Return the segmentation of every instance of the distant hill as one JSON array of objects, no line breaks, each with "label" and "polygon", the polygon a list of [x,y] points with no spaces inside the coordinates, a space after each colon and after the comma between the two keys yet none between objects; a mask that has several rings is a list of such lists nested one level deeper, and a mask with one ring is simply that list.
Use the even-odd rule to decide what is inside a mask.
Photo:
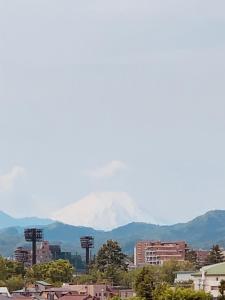
[{"label": "distant hill", "polygon": [[[145,239],[166,241],[179,240],[185,240],[191,247],[198,248],[209,249],[213,244],[218,243],[222,246],[225,246],[225,210],[214,210],[216,211],[211,211],[186,223],[164,226],[142,223],[132,223],[122,226],[111,231],[102,231],[87,227],[82,227],[69,225],[57,222],[47,225],[42,226],[44,230],[44,235],[45,239],[53,243],[58,242],[61,244],[63,249],[81,252],[79,238],[83,235],[92,235],[95,239],[95,247],[94,251],[97,251],[100,245],[108,239],[114,239],[119,241],[124,251],[129,254],[133,253],[133,249],[136,241]],[[19,227],[0,229],[0,253],[4,255],[11,255],[15,247],[24,243],[23,234],[23,228]]]},{"label": "distant hill", "polygon": [[47,225],[53,223],[53,221],[49,219],[44,219],[35,217],[19,218],[15,218],[7,214],[2,211],[0,211],[0,228],[5,228],[15,226],[19,226],[24,227],[28,226],[41,225]]}]

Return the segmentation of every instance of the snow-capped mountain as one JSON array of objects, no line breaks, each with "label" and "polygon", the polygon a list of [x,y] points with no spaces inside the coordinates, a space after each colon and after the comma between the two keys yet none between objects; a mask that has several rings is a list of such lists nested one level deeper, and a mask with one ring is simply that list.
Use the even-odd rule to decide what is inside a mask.
[{"label": "snow-capped mountain", "polygon": [[63,208],[59,211],[54,214],[53,218],[57,220],[68,224],[80,226],[87,226],[92,227],[96,229],[100,229],[109,230],[113,228],[127,224],[131,222],[138,221],[147,222],[151,222],[154,220],[149,219],[146,213],[139,208],[134,201],[127,193],[123,192],[100,192],[96,193],[92,193],[76,202]]}]

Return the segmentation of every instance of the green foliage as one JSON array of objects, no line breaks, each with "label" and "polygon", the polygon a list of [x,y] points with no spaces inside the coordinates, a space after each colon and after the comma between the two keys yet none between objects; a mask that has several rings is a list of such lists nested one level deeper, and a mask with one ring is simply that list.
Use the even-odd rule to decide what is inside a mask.
[{"label": "green foliage", "polygon": [[114,296],[109,300],[120,300],[122,299],[118,296]]},{"label": "green foliage", "polygon": [[175,260],[171,260],[169,261],[165,261],[163,265],[159,267],[160,269],[161,274],[160,279],[161,282],[166,282],[172,285],[173,283],[174,285],[175,276],[175,272],[180,271],[187,271],[194,270],[195,268],[191,262],[187,261],[180,262]]},{"label": "green foliage", "polygon": [[24,267],[23,264],[0,257],[0,280],[2,280],[4,281],[8,279],[13,276],[19,275],[23,276],[25,273]]},{"label": "green foliage", "polygon": [[27,282],[34,282],[38,280],[45,280],[52,283],[56,284],[58,283],[59,284],[65,282],[71,282],[73,277],[74,270],[71,264],[66,260],[65,260],[59,259],[61,260],[52,261],[48,263],[34,265],[33,267],[28,269],[26,274]]},{"label": "green foliage", "polygon": [[97,254],[94,265],[92,265],[92,269],[97,270],[102,273],[101,279],[107,282],[117,284],[119,283],[121,279],[121,275],[123,271],[127,271],[127,265],[125,262],[125,258],[126,256],[122,251],[117,241],[109,240],[108,239],[107,243],[102,245]]},{"label": "green foliage", "polygon": [[220,296],[219,298],[220,300],[225,299],[225,280],[221,280],[219,288]]},{"label": "green foliage", "polygon": [[207,263],[210,264],[214,264],[219,263],[224,261],[224,257],[222,252],[219,246],[220,245],[213,245],[213,247],[211,249],[207,259]]},{"label": "green foliage", "polygon": [[175,289],[168,287],[165,286],[164,288],[158,289],[158,293],[154,292],[154,300],[199,300],[211,300],[212,298],[212,296],[210,294],[206,293],[203,291],[195,291],[191,289],[177,288]]},{"label": "green foliage", "polygon": [[6,285],[10,292],[21,289],[24,287],[24,280],[22,276],[20,275],[21,276],[16,275],[18,276],[13,276],[5,281],[5,285]]},{"label": "green foliage", "polygon": [[81,255],[80,255],[76,253],[76,254],[71,256],[70,262],[76,270],[77,269],[85,269],[85,265],[83,261],[82,260]]},{"label": "green foliage", "polygon": [[135,280],[139,273],[140,273],[141,269],[133,269],[135,270],[131,270],[128,272],[121,272],[121,276],[120,285],[128,288],[133,288]]},{"label": "green foliage", "polygon": [[96,265],[99,270],[103,272],[107,272],[109,267],[118,268],[122,270],[127,270],[127,266],[124,260],[126,256],[126,255],[122,253],[121,247],[119,245],[117,241],[109,240],[108,240],[106,244],[103,244],[101,248],[99,250],[96,257]]},{"label": "green foliage", "polygon": [[25,271],[23,264],[10,260],[0,257],[0,284],[1,286],[5,286],[11,291],[22,288],[24,284],[23,275],[24,277]]},{"label": "green foliage", "polygon": [[187,251],[185,259],[188,261],[197,269],[199,268],[199,265],[197,259],[197,255],[196,251],[195,251],[192,249]]},{"label": "green foliage", "polygon": [[137,294],[137,296],[143,298],[147,300],[152,300],[153,298],[153,292],[155,288],[154,275],[153,277],[152,271],[150,268],[146,267],[144,267],[137,276],[135,282],[135,290]]}]

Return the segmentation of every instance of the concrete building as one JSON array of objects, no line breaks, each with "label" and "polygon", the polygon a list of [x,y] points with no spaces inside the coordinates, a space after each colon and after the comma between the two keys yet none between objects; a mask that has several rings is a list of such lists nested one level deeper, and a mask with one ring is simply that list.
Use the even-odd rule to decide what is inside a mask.
[{"label": "concrete building", "polygon": [[52,253],[50,249],[50,246],[48,241],[44,241],[39,244],[38,243],[37,250],[37,263],[44,263],[48,262],[52,260]]},{"label": "concrete building", "polygon": [[199,250],[195,250],[197,258],[197,263],[199,267],[204,267],[202,266],[206,265],[208,256],[209,255],[209,251],[207,250],[197,249]]},{"label": "concrete building", "polygon": [[56,244],[53,244],[49,245],[49,247],[52,257],[53,260],[56,260],[60,258],[61,252],[61,246]]},{"label": "concrete building", "polygon": [[215,299],[220,295],[219,290],[219,288],[221,280],[225,280],[225,262],[224,262],[216,264],[202,267],[199,272],[195,273],[192,275],[194,283],[194,286],[195,290],[203,290],[206,292],[210,292],[214,299]]},{"label": "concrete building", "polygon": [[173,259],[179,261],[184,261],[187,249],[187,245],[185,241],[168,242],[154,241],[139,241],[138,243],[137,241],[134,251],[134,263],[136,267],[137,267],[150,264],[151,265],[161,265],[166,261]]},{"label": "concrete building", "polygon": [[17,247],[15,251],[14,252],[14,257],[16,261],[24,264],[24,266],[28,266],[27,267],[31,265],[31,250],[23,247]]}]

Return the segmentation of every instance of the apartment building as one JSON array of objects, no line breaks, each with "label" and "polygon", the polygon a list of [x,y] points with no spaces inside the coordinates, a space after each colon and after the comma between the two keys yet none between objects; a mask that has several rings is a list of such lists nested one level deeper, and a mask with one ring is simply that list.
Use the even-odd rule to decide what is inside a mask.
[{"label": "apartment building", "polygon": [[49,242],[48,241],[44,241],[39,244],[38,243],[37,250],[37,263],[46,263],[52,260],[52,254],[50,248]]},{"label": "apartment building", "polygon": [[198,249],[199,250],[195,250],[196,254],[197,263],[199,267],[201,267],[207,264],[208,254],[209,256],[210,251],[206,250]]},{"label": "apartment building", "polygon": [[162,242],[160,241],[139,241],[138,243],[137,241],[134,251],[134,262],[136,267],[146,265],[161,265],[166,261],[173,259],[179,261],[184,261],[185,259],[185,255],[188,248],[186,242],[184,241]]},{"label": "apartment building", "polygon": [[28,266],[27,267],[31,265],[31,250],[24,247],[17,247],[15,251],[14,252],[14,256],[15,260],[19,262],[24,264],[24,266]]}]

